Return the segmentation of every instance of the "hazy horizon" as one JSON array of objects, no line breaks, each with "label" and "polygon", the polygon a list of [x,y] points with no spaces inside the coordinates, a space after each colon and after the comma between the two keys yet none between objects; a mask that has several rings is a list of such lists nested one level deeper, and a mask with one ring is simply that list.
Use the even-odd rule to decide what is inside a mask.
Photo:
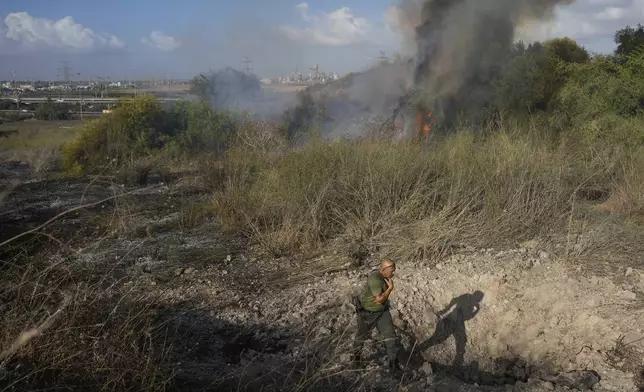
[{"label": "hazy horizon", "polygon": [[[255,0],[241,0],[234,2],[212,2],[196,0],[187,5],[158,3],[147,0],[128,2],[123,0],[106,3],[69,0],[55,4],[33,0],[24,0],[18,3],[0,3],[0,80],[54,80],[63,78],[60,69],[64,60],[69,63],[71,80],[83,80],[110,77],[114,80],[165,78],[188,79],[196,74],[229,66],[240,70],[244,68],[243,59],[248,55],[254,73],[261,77],[274,77],[287,75],[297,67],[305,73],[316,64],[324,71],[342,74],[367,68],[375,63],[382,50],[389,56],[407,49],[401,46],[396,15],[398,2],[385,0],[340,0],[301,2],[297,1],[277,0],[269,4]],[[559,7],[554,20],[524,29],[518,38],[535,39],[569,36],[592,52],[609,52],[614,49],[613,36],[615,30],[644,20],[644,3],[636,0],[580,0],[570,5]]]}]

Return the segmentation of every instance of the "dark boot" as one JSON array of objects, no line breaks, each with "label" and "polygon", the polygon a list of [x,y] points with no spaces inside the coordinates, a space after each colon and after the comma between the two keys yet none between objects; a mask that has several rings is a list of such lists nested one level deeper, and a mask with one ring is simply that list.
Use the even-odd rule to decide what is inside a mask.
[{"label": "dark boot", "polygon": [[353,354],[351,357],[351,366],[356,369],[361,367],[362,365],[362,356],[359,354]]},{"label": "dark boot", "polygon": [[396,360],[388,362],[388,371],[391,376],[395,378],[401,378],[404,373],[404,366],[400,363],[398,359],[396,359]]}]

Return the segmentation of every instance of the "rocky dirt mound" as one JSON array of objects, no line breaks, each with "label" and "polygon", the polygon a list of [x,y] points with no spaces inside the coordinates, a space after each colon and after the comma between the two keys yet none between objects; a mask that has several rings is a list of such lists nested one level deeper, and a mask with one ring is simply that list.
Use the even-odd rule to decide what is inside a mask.
[{"label": "rocky dirt mound", "polygon": [[[83,264],[118,260],[128,277],[117,283],[126,289],[146,293],[155,304],[158,324],[163,327],[165,349],[176,374],[174,385],[179,390],[365,390],[472,391],[546,391],[552,390],[637,391],[644,358],[643,310],[644,272],[630,267],[618,276],[595,276],[585,264],[558,258],[556,248],[545,250],[537,240],[509,250],[475,249],[464,246],[440,261],[412,264],[399,259],[395,292],[391,295],[392,311],[410,368],[402,380],[391,380],[382,374],[384,346],[375,330],[372,343],[365,347],[366,362],[356,369],[348,361],[355,325],[355,315],[349,300],[382,255],[368,255],[363,263],[355,263],[352,250],[341,241],[315,255],[275,259],[253,252],[241,237],[221,234],[212,220],[194,229],[180,229],[180,196],[199,200],[203,195],[187,193],[180,185],[165,185],[140,192],[128,202],[129,211],[143,211],[136,215],[135,225],[142,228],[79,249],[74,258]],[[79,204],[83,193],[97,200],[112,191],[110,187],[88,193],[85,181],[74,185],[73,181],[54,187],[44,181],[39,192],[35,182],[15,192],[3,212],[4,221],[16,221],[18,213],[35,218],[39,210],[50,211],[58,200],[66,206]],[[117,205],[103,207],[112,212]]]},{"label": "rocky dirt mound", "polygon": [[[528,391],[554,390],[636,391],[642,364],[642,318],[641,289],[644,284],[639,272],[629,269],[627,279],[617,284],[607,277],[585,276],[583,268],[568,264],[539,249],[522,248],[508,251],[469,250],[432,265],[399,264],[392,311],[410,362],[407,387],[441,390],[505,390]],[[185,270],[177,279],[185,282],[162,291],[167,304],[200,298],[201,310],[178,323],[190,329],[190,352],[208,347],[208,357],[182,357],[184,380],[205,379],[213,375],[199,373],[201,361],[226,363],[231,369],[226,373],[237,381],[256,378],[270,368],[275,372],[284,366],[294,369],[307,359],[316,372],[306,377],[322,379],[338,373],[366,388],[388,385],[379,375],[384,357],[384,346],[374,331],[374,343],[366,349],[371,360],[365,364],[360,377],[350,378],[349,352],[356,322],[348,297],[358,289],[371,266],[353,267],[350,259],[337,252],[307,260],[270,260],[250,257],[243,253],[217,260],[213,264]],[[143,276],[152,291],[160,287],[153,275]],[[499,389],[482,388],[476,385],[497,385]]]}]

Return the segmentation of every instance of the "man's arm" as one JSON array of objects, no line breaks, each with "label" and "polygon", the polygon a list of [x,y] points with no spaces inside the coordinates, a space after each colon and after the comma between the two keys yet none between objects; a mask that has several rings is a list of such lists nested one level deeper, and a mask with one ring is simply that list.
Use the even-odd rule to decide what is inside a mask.
[{"label": "man's arm", "polygon": [[444,314],[448,313],[453,306],[457,304],[457,302],[456,298],[453,298],[450,302],[445,308],[441,310],[437,313],[436,314],[439,318],[443,316]]},{"label": "man's arm", "polygon": [[478,313],[480,309],[480,305],[478,303],[473,305],[473,307],[475,307],[475,309],[472,314],[472,318],[473,317]]},{"label": "man's arm", "polygon": [[[370,283],[372,293],[375,297],[377,303],[381,305],[386,302],[393,289],[393,283],[392,279],[386,279],[388,287],[384,292],[380,293],[381,289],[379,282]],[[378,283],[377,285],[374,283]]]}]

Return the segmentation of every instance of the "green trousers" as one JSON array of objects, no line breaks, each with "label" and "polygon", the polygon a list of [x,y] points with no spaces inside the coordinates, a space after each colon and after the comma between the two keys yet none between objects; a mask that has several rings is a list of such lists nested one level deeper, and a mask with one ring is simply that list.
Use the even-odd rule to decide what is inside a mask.
[{"label": "green trousers", "polygon": [[373,328],[376,327],[381,335],[385,338],[385,342],[387,350],[387,355],[389,362],[393,362],[396,358],[398,353],[398,343],[391,315],[388,309],[382,312],[369,312],[365,310],[361,310],[357,315],[358,321],[358,329],[355,336],[354,347],[354,355],[359,359],[364,342],[369,336]]}]

